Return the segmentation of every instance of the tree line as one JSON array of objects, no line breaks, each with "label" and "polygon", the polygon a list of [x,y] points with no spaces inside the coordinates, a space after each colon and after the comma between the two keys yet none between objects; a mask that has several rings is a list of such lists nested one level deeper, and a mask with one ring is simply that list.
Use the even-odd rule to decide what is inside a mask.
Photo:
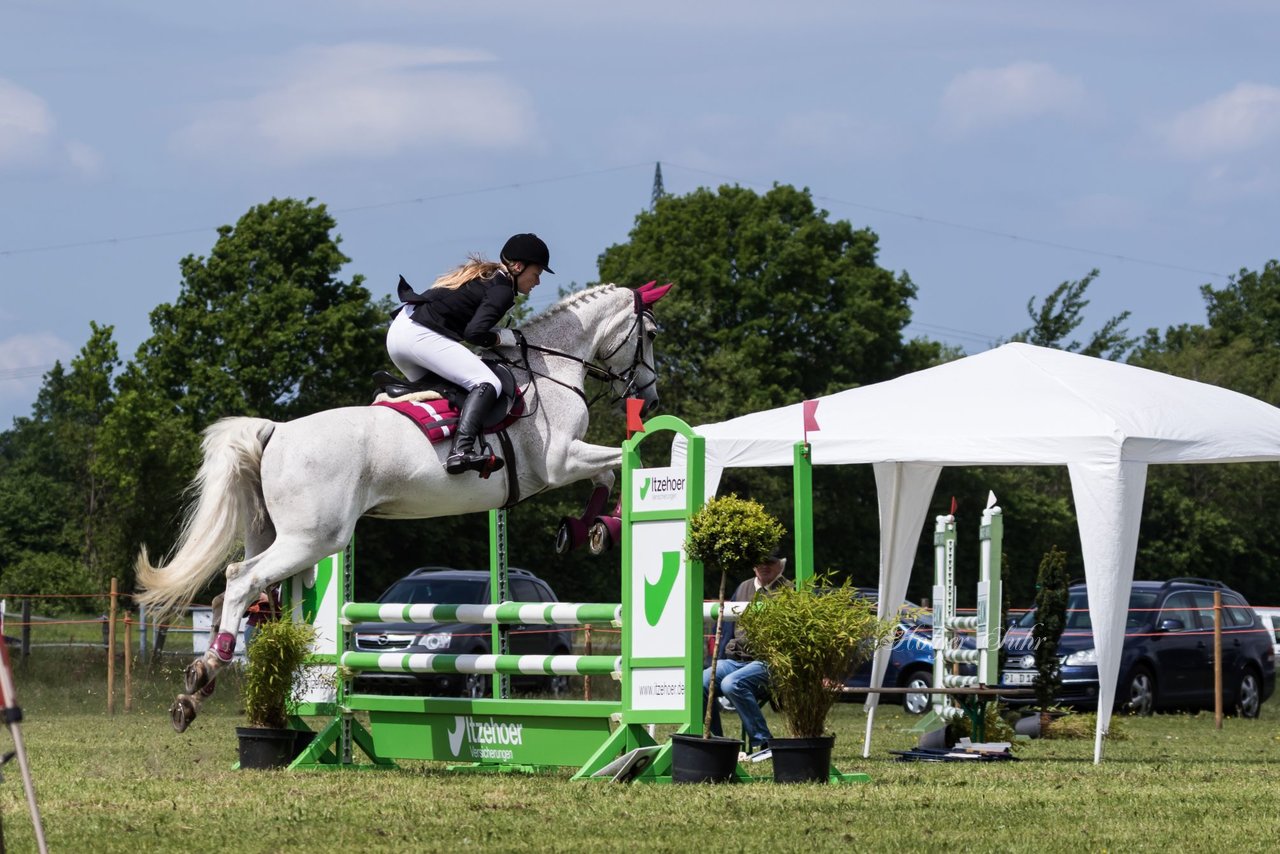
[{"label": "tree line", "polygon": [[[157,555],[172,547],[181,524],[184,490],[199,464],[201,430],[223,416],[243,414],[285,421],[328,407],[369,403],[372,371],[389,366],[383,345],[391,298],[375,299],[359,274],[339,278],[347,264],[334,217],[315,199],[272,199],[220,229],[208,256],[185,256],[177,297],[150,312],[151,333],[128,362],[121,359],[111,327],[93,323],[78,355],[45,375],[30,414],[0,434],[0,591],[7,593],[79,593],[103,589],[113,575],[131,590],[133,559],[144,542]],[[627,241],[604,249],[598,260],[599,280],[633,285],[656,278],[679,283],[660,307],[657,358],[663,410],[696,425],[904,375],[963,355],[937,341],[906,335],[917,290],[909,275],[878,265],[878,235],[817,209],[808,190],[777,184],[764,194],[731,185],[664,198],[637,216]],[[1280,404],[1280,266],[1271,260],[1259,271],[1243,269],[1223,287],[1203,286],[1206,320],[1130,337],[1123,312],[1079,340],[1095,269],[1027,305],[1028,325],[1007,338],[1109,358],[1235,389]],[[1141,579],[1190,575],[1221,579],[1261,605],[1270,602],[1280,553],[1264,510],[1280,491],[1280,470],[1273,464],[1154,467],[1149,474],[1136,573]],[[1067,470],[1052,467],[944,468],[930,514],[946,512],[955,495],[962,525],[975,525],[989,489],[1006,509],[1006,596],[1015,605],[1030,604],[1039,560],[1055,545],[1065,550],[1072,575],[1083,575]],[[357,596],[370,599],[415,566],[485,567],[488,563],[487,518],[474,515],[417,521],[360,520],[356,533]],[[510,558],[548,579],[563,599],[609,601],[618,598],[618,554],[555,556],[551,545],[561,517],[580,513],[590,488],[586,483],[530,499],[511,512]],[[817,467],[814,479],[816,560],[819,570],[874,585],[878,558],[877,504],[871,467]],[[781,519],[791,518],[790,473],[778,470],[729,470],[720,489],[755,498]],[[626,435],[621,415],[602,404],[592,414],[590,441],[617,445]],[[922,548],[910,591],[929,596],[931,550]],[[976,581],[976,550],[961,559],[961,583]]]}]

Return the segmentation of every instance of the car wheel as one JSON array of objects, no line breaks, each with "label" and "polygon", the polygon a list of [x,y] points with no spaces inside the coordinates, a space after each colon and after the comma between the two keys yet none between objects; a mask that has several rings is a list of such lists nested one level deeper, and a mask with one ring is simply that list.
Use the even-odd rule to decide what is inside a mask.
[{"label": "car wheel", "polygon": [[1126,700],[1124,706],[1125,710],[1133,714],[1147,716],[1153,714],[1156,703],[1156,681],[1150,670],[1143,666],[1138,666],[1130,673],[1127,682]]},{"label": "car wheel", "polygon": [[[926,693],[909,693],[903,695],[903,708],[907,713],[915,715],[923,714],[931,708],[930,694]],[[932,672],[927,670],[919,669],[911,671],[903,682],[903,687],[914,689],[932,689]]]},{"label": "car wheel", "polygon": [[1245,672],[1241,678],[1236,694],[1235,707],[1236,713],[1243,718],[1255,718],[1259,716],[1261,704],[1261,684],[1257,673],[1251,668],[1246,668]]}]

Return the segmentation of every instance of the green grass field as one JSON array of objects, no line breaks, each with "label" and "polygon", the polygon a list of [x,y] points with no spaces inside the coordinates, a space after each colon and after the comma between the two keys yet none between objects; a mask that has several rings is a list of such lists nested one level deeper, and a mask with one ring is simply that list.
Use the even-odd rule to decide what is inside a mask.
[{"label": "green grass field", "polygon": [[[886,751],[914,745],[910,719],[894,706],[878,712],[871,758],[860,758],[865,718],[861,705],[841,704],[832,723],[838,736],[835,763],[843,770],[869,773],[871,783],[840,786],[620,786],[570,781],[564,774],[484,776],[452,775],[436,765],[415,762],[387,772],[245,772],[231,770],[236,757],[235,725],[241,725],[235,679],[226,680],[189,732],[177,736],[169,728],[166,707],[180,680],[177,660],[162,671],[139,673],[132,712],[106,716],[104,668],[101,653],[38,658],[17,673],[25,737],[50,848],[54,852],[155,852],[187,849],[242,852],[431,851],[808,851],[812,850],[911,851],[933,848],[959,851],[1248,850],[1268,847],[1280,834],[1277,806],[1280,717],[1272,700],[1257,721],[1230,719],[1216,732],[1211,714],[1124,718],[1126,739],[1109,743],[1103,765],[1092,765],[1092,740],[1019,742],[1016,762],[973,764],[900,763]],[[0,791],[5,844],[11,853],[35,850],[16,762],[8,764]],[[767,774],[767,762],[751,770]]]}]

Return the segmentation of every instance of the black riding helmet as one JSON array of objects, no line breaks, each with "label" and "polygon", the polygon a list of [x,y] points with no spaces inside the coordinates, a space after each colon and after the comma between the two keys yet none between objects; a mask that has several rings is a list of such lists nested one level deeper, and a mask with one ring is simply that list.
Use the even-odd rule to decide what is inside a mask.
[{"label": "black riding helmet", "polygon": [[549,250],[545,242],[534,234],[530,233],[515,234],[507,240],[502,249],[501,254],[502,259],[506,261],[518,261],[539,266],[546,272],[554,274],[553,270],[549,267]]}]

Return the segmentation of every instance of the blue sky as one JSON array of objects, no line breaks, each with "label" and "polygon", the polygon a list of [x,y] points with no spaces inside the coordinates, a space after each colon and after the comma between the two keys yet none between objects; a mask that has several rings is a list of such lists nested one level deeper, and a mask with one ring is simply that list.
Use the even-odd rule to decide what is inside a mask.
[{"label": "blue sky", "polygon": [[376,296],[391,292],[398,273],[422,284],[475,250],[492,255],[511,232],[534,230],[549,241],[557,276],[545,278],[534,305],[554,299],[556,285],[595,281],[597,254],[626,237],[637,212],[647,206],[657,160],[670,193],[733,182],[764,191],[773,181],[809,187],[830,215],[878,232],[883,266],[910,274],[920,291],[910,332],[977,351],[1027,325],[1026,302],[1098,266],[1089,326],[1127,308],[1132,331],[1204,320],[1200,287],[1280,256],[1280,64],[1274,57],[1280,7],[1269,2],[920,2],[816,2],[452,3],[368,0],[207,4],[6,0],[0,26],[0,425],[28,412],[43,371],[79,350],[93,321],[113,325],[125,359],[149,333],[148,311],[176,297],[182,256],[208,254],[217,228],[274,196],[314,197],[334,211],[345,250]]}]

